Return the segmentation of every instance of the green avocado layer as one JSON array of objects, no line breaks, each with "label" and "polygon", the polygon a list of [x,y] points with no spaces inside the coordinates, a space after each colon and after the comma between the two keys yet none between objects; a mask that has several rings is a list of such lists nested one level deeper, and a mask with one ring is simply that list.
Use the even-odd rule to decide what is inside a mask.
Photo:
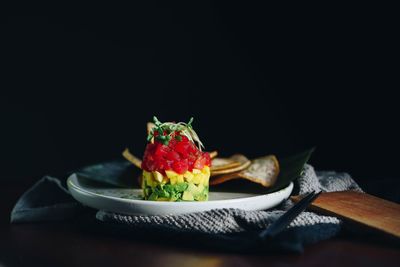
[{"label": "green avocado layer", "polygon": [[153,187],[145,184],[143,190],[144,195],[144,199],[148,200],[161,201],[204,201],[208,200],[208,186],[201,185],[195,185],[194,183],[185,182],[179,183],[173,185],[168,183],[166,184],[158,184],[157,186]]}]

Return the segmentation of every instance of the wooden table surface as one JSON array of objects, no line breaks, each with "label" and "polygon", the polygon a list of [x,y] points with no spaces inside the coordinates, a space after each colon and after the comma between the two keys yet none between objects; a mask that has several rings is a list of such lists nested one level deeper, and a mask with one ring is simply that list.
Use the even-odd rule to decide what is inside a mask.
[{"label": "wooden table surface", "polygon": [[344,232],[338,237],[313,245],[307,246],[303,254],[268,253],[256,254],[243,254],[211,251],[206,248],[192,247],[181,244],[164,242],[160,243],[150,242],[142,238],[128,237],[104,231],[97,231],[87,225],[83,225],[80,219],[64,222],[21,224],[9,225],[9,215],[12,208],[17,199],[33,182],[24,180],[8,180],[2,185],[0,201],[0,267],[19,266],[139,266],[147,267],[154,266],[263,266],[341,266],[400,266],[400,248],[395,244],[366,235],[362,236]]}]

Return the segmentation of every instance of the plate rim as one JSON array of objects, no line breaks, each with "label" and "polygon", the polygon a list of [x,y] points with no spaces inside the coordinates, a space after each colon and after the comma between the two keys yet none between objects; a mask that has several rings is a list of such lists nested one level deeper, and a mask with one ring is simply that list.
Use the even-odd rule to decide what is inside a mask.
[{"label": "plate rim", "polygon": [[[162,206],[175,205],[173,204],[178,202],[162,201],[156,201],[137,199],[130,199],[118,197],[110,196],[93,192],[85,189],[73,183],[72,179],[79,179],[78,174],[74,173],[67,178],[67,182],[68,190],[74,189],[74,190],[87,195],[108,199],[126,203],[133,204],[148,205],[152,205],[156,204]],[[255,198],[262,197],[269,195],[278,194],[282,193],[287,190],[290,191],[289,196],[292,192],[294,185],[291,181],[287,186],[283,188],[273,192],[264,194],[256,194],[253,196],[237,198],[230,199],[226,199],[203,201],[190,201],[184,202],[186,201],[179,202],[179,205],[188,206],[195,204],[200,206],[204,205],[208,205],[211,203],[222,203],[220,202],[231,203],[240,202]]]}]

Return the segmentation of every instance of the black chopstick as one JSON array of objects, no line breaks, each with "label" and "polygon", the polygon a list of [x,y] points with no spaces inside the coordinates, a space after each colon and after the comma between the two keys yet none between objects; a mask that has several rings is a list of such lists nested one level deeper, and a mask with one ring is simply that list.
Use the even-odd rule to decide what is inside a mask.
[{"label": "black chopstick", "polygon": [[287,211],[266,229],[259,234],[260,239],[272,238],[274,237],[285,229],[299,214],[307,208],[312,201],[318,197],[321,192],[321,191],[315,193],[315,191],[312,191],[304,197],[297,203]]}]

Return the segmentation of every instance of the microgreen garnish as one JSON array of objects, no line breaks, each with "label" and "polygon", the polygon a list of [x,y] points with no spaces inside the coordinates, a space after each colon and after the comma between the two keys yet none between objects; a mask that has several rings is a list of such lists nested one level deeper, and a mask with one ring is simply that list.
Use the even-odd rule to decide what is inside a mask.
[{"label": "microgreen garnish", "polygon": [[[200,151],[204,146],[196,133],[193,129],[192,125],[193,117],[191,117],[188,123],[180,122],[177,123],[173,122],[163,122],[165,123],[160,122],[156,116],[154,116],[153,119],[155,126],[150,132],[147,137],[147,141],[153,140],[151,139],[154,138],[161,143],[165,145],[168,145],[173,136],[176,140],[181,141],[182,139],[182,135],[186,136],[191,142],[196,143]],[[158,134],[155,135],[156,130]]]}]

